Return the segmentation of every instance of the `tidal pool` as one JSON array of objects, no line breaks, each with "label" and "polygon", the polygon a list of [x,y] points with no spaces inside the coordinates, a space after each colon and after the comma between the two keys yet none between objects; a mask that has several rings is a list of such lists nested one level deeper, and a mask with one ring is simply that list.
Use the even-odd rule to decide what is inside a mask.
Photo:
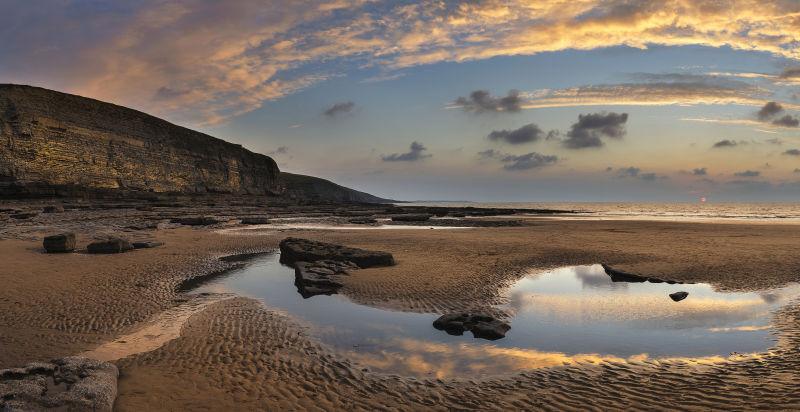
[{"label": "tidal pool", "polygon": [[[279,254],[266,254],[254,258],[241,268],[194,289],[192,293],[231,293],[259,299],[267,306],[289,314],[307,326],[310,334],[363,367],[376,371],[404,375],[445,377],[460,376],[471,377],[586,362],[663,359],[720,360],[734,354],[753,354],[767,350],[775,344],[774,330],[770,326],[772,312],[798,295],[798,286],[756,293],[720,293],[707,284],[630,283],[612,281],[600,265],[575,266],[528,274],[507,290],[508,303],[500,307],[512,315],[507,321],[512,325],[505,338],[494,341],[476,339],[468,332],[461,336],[452,336],[433,328],[431,323],[441,314],[426,314],[392,311],[356,304],[342,295],[320,296],[304,299],[294,285],[294,269],[279,264]],[[673,302],[667,294],[678,291],[688,292],[689,296],[681,302]]]}]

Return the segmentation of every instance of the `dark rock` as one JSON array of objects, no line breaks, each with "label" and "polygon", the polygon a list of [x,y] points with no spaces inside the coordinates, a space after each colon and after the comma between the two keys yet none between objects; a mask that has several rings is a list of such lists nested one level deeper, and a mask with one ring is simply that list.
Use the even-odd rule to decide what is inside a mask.
[{"label": "dark rock", "polygon": [[673,301],[677,302],[683,300],[688,297],[688,292],[682,291],[678,292],[677,292],[669,294],[669,296]]},{"label": "dark rock", "polygon": [[377,266],[390,266],[395,264],[393,257],[390,253],[379,251],[372,251],[361,249],[347,247],[339,245],[296,238],[288,238],[281,241],[280,246],[281,253],[280,262],[287,264],[292,264],[296,262],[313,262],[321,260],[329,260],[343,262],[351,262],[361,268],[365,268]]},{"label": "dark rock", "polygon": [[44,207],[43,210],[44,213],[60,213],[64,212],[64,207],[60,205],[50,205]]},{"label": "dark rock", "polygon": [[133,248],[136,249],[140,249],[153,248],[158,247],[164,245],[164,243],[163,242],[151,241],[137,241],[132,243]]},{"label": "dark rock", "polygon": [[23,212],[19,213],[15,213],[10,215],[11,218],[20,220],[29,219],[37,216],[39,212]]},{"label": "dark rock", "polygon": [[356,224],[373,224],[377,223],[377,220],[373,218],[364,217],[361,217],[357,218],[353,218],[348,220],[349,223]]},{"label": "dark rock", "polygon": [[643,282],[677,284],[682,284],[684,283],[670,280],[666,280],[650,277],[643,276],[622,271],[613,268],[605,264],[600,264],[612,280],[612,282],[620,282],[639,283]]},{"label": "dark rock", "polygon": [[56,235],[46,236],[43,241],[43,246],[47,253],[65,253],[74,251],[76,244],[76,237],[74,233],[70,232],[66,232]]},{"label": "dark rock", "polygon": [[510,325],[495,318],[487,315],[464,313],[455,313],[451,314],[446,314],[441,316],[433,322],[433,326],[438,330],[443,330],[447,333],[453,335],[461,335],[467,331],[472,332],[473,337],[490,340],[496,340],[505,337],[506,332],[510,329]]},{"label": "dark rock", "polygon": [[29,364],[22,368],[0,370],[0,411],[58,410],[69,411],[111,411],[117,394],[118,368],[111,363],[80,357],[67,357],[47,363],[39,362]]},{"label": "dark rock", "polygon": [[358,269],[358,266],[350,262],[345,262],[326,260],[311,262],[295,262],[295,284],[298,288],[298,292],[305,298],[322,294],[327,295],[335,294],[343,285],[341,277],[349,274],[348,271]]},{"label": "dark rock", "polygon": [[395,215],[391,216],[391,220],[401,222],[422,222],[427,221],[433,216],[430,214],[423,213],[419,214],[407,214]]},{"label": "dark rock", "polygon": [[270,224],[270,221],[268,217],[264,216],[258,217],[260,216],[255,216],[251,217],[242,217],[241,220],[241,224],[246,225],[257,225]]},{"label": "dark rock", "polygon": [[107,254],[122,253],[133,249],[133,245],[131,245],[129,241],[119,238],[111,238],[91,243],[87,246],[87,252],[94,254]]},{"label": "dark rock", "polygon": [[214,217],[200,216],[193,216],[191,217],[187,217],[175,218],[170,221],[173,223],[178,223],[183,225],[194,226],[205,226],[210,225],[217,224],[222,221]]}]

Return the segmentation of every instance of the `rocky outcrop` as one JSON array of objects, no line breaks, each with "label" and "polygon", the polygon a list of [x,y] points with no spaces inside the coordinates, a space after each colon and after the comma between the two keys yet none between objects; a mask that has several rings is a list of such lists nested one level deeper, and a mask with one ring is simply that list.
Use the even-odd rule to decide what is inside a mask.
[{"label": "rocky outcrop", "polygon": [[0,86],[0,197],[62,196],[96,194],[169,193],[194,194],[222,193],[267,195],[281,193],[278,166],[270,157],[248,151],[242,147],[168,122],[135,110],[91,99],[35,87],[5,84]]},{"label": "rocky outcrop", "polygon": [[39,362],[30,364],[22,368],[0,370],[0,410],[7,411],[58,410],[69,411],[112,411],[117,392],[118,368],[110,363],[79,357],[67,357],[47,363]]},{"label": "rocky outcrop", "polygon": [[378,266],[388,266],[396,264],[391,253],[352,248],[339,245],[296,238],[286,238],[280,244],[281,255],[280,262],[295,268],[295,284],[300,294],[305,298],[323,294],[327,295],[334,294],[343,286],[342,277],[349,275],[349,271]]},{"label": "rocky outcrop", "polygon": [[392,221],[403,222],[424,222],[430,220],[432,214],[423,213],[419,214],[403,214],[390,216]]},{"label": "rocky outcrop", "polygon": [[324,260],[329,260],[343,262],[350,262],[361,268],[366,268],[378,266],[390,266],[396,264],[391,253],[379,251],[373,251],[343,246],[329,243],[313,241],[305,239],[295,238],[287,238],[280,242],[280,249],[281,253],[280,262],[286,264],[293,264],[297,262],[312,262]]},{"label": "rocky outcrop", "polygon": [[469,331],[474,335],[472,337],[490,340],[495,340],[503,338],[508,330],[510,330],[510,325],[491,316],[478,314],[464,313],[454,313],[443,315],[433,322],[433,326],[438,330],[443,330],[448,334],[461,336],[465,331]]}]

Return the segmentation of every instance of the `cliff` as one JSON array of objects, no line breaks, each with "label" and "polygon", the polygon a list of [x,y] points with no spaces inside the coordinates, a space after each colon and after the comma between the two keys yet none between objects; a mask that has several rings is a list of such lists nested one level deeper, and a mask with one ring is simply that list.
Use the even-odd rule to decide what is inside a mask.
[{"label": "cliff", "polygon": [[30,86],[0,84],[0,197],[64,196],[102,194],[117,195],[154,192],[159,193],[200,194],[216,193],[274,195],[282,191],[277,164],[270,157],[248,151],[240,146],[168,122],[135,110],[91,99]]},{"label": "cliff", "polygon": [[310,176],[281,172],[280,176],[286,189],[286,195],[293,198],[314,201],[346,202],[367,203],[390,203],[395,201],[377,197],[367,193],[355,190],[339,185],[327,180]]}]

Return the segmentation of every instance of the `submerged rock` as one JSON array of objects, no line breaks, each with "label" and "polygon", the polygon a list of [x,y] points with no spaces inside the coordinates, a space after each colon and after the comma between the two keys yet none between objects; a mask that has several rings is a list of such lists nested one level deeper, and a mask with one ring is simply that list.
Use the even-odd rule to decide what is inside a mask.
[{"label": "submerged rock", "polygon": [[297,262],[313,262],[323,260],[329,260],[343,262],[350,262],[361,268],[366,268],[380,266],[390,266],[396,264],[391,253],[379,251],[373,251],[343,246],[329,243],[313,241],[305,239],[295,238],[287,238],[280,242],[280,247],[281,255],[280,259],[281,263],[290,264]]},{"label": "submerged rock", "polygon": [[495,318],[487,315],[464,313],[454,313],[443,315],[433,322],[433,326],[438,330],[443,330],[449,334],[454,335],[462,335],[465,331],[470,331],[475,338],[491,340],[496,340],[505,337],[506,332],[510,329],[510,325]]},{"label": "submerged rock", "polygon": [[669,296],[673,301],[677,302],[683,300],[688,297],[688,292],[682,291],[678,292],[677,292],[669,294]]},{"label": "submerged rock", "polygon": [[127,240],[119,238],[111,238],[95,242],[88,244],[87,249],[88,253],[97,254],[107,254],[122,253],[134,249],[133,245]]},{"label": "submerged rock", "polygon": [[305,298],[323,294],[328,295],[337,293],[342,286],[341,276],[346,276],[350,270],[357,270],[358,266],[350,262],[331,261],[304,262],[295,262],[295,284],[298,288],[298,292]]},{"label": "submerged rock", "polygon": [[50,410],[81,411],[111,411],[117,394],[118,368],[111,363],[80,357],[67,357],[47,363],[40,362],[32,363],[22,368],[0,370],[0,410],[9,411]]},{"label": "submerged rock", "polygon": [[408,222],[422,222],[430,220],[432,216],[431,214],[423,213],[417,214],[407,214],[395,215],[391,216],[391,221]]},{"label": "submerged rock", "polygon": [[76,241],[76,237],[74,233],[70,232],[67,232],[55,235],[46,236],[43,241],[43,247],[47,253],[66,253],[75,251]]}]

